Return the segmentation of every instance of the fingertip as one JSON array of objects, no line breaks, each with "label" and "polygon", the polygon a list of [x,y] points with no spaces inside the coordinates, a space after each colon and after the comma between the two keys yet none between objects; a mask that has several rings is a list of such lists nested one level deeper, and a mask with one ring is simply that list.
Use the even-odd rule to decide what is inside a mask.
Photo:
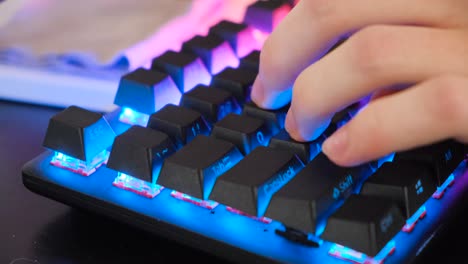
[{"label": "fingertip", "polygon": [[349,150],[349,133],[347,127],[342,127],[325,140],[322,145],[322,152],[332,161],[336,164],[342,166],[349,166],[355,163],[346,156]]},{"label": "fingertip", "polygon": [[297,141],[304,141],[303,137],[298,133],[298,129],[294,114],[292,109],[290,108],[286,116],[285,123],[285,130],[287,131],[291,138]]},{"label": "fingertip", "polygon": [[264,87],[262,82],[258,76],[257,76],[252,86],[251,93],[251,99],[256,105],[260,107],[264,107]]}]

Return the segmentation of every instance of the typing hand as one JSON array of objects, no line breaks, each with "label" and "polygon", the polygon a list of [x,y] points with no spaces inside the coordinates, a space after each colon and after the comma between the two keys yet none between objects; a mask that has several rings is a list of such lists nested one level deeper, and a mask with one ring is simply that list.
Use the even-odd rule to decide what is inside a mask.
[{"label": "typing hand", "polygon": [[[266,41],[261,53],[259,74],[252,88],[252,100],[261,107],[274,109],[291,102],[285,125],[291,136],[298,141],[312,140],[320,134],[328,124],[331,116],[340,109],[367,96],[372,95],[372,101],[349,122],[323,143],[323,151],[337,164],[347,166],[359,164],[388,154],[450,138],[468,143],[468,0],[394,0],[390,1],[376,0],[301,0]],[[343,35],[349,39],[325,57],[324,53]]]}]

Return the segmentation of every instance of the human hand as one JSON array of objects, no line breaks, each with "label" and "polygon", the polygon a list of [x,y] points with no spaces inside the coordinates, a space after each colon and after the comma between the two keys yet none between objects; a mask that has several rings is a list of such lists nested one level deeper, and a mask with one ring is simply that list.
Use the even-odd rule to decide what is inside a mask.
[{"label": "human hand", "polygon": [[[252,88],[252,100],[261,107],[275,109],[291,103],[286,119],[285,126],[291,137],[301,142],[315,139],[328,126],[331,116],[337,111],[369,95],[373,97],[370,103],[350,121],[324,142],[323,151],[333,162],[345,166],[352,166],[384,156],[392,152],[404,150],[450,138],[468,142],[468,0],[395,0],[391,1],[373,0],[301,0],[298,4],[278,26],[266,41],[261,52],[259,74]],[[332,52],[323,57],[325,52],[343,35],[350,38]]]}]

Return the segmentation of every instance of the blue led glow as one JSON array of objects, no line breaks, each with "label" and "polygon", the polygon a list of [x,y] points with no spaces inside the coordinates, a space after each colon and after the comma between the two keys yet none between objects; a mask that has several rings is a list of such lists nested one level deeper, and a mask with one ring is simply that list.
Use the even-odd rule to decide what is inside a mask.
[{"label": "blue led glow", "polygon": [[431,196],[436,199],[440,199],[443,195],[445,191],[454,181],[455,177],[453,173],[444,181],[444,183],[440,186],[438,186],[436,192]]},{"label": "blue led glow", "polygon": [[264,215],[267,209],[269,204],[272,197],[279,189],[290,181],[297,173],[300,170],[305,166],[299,159],[294,159],[286,166],[279,171],[259,188],[258,187],[257,200],[257,217],[260,217]]},{"label": "blue led glow", "polygon": [[368,258],[367,255],[349,248],[343,246],[338,244],[333,244],[328,253],[333,256],[341,259],[351,261],[355,263],[364,264]]},{"label": "blue led glow", "polygon": [[370,257],[363,253],[359,252],[347,247],[337,244],[333,244],[328,253],[334,257],[348,261],[359,264],[378,264],[383,263],[385,259],[395,251],[396,245],[394,240],[389,241],[375,257]]},{"label": "blue led glow", "polygon": [[182,200],[196,205],[202,207],[206,208],[211,210],[215,208],[219,203],[209,200],[204,200],[196,198],[180,192],[172,190],[174,191],[171,192],[171,196],[180,200]]},{"label": "blue led glow", "polygon": [[426,212],[426,208],[423,204],[409,219],[408,218],[404,227],[403,226],[403,231],[407,232],[411,232],[414,228],[417,221],[425,216]]},{"label": "blue led glow", "polygon": [[149,198],[153,198],[161,192],[165,188],[157,184],[144,181],[123,173],[119,172],[113,183],[113,185],[117,187],[122,189],[131,191],[142,196]]},{"label": "blue led glow", "polygon": [[103,164],[107,162],[109,156],[109,152],[107,150],[103,150],[102,152],[97,155],[88,162],[71,157],[64,154],[60,152],[54,152],[54,155],[49,163],[57,167],[69,170],[75,173],[80,174],[84,176],[88,176],[95,172],[97,168],[98,168]]},{"label": "blue led glow", "polygon": [[146,126],[148,122],[149,118],[149,115],[138,112],[126,107],[123,107],[119,119],[120,122],[132,125],[137,125]]},{"label": "blue led glow", "polygon": [[243,157],[243,156],[238,149],[234,149],[236,150],[231,151],[226,155],[215,162],[210,166],[204,170],[204,174],[203,199],[207,200],[212,191],[213,188],[218,177],[238,163]]},{"label": "blue led glow", "polygon": [[377,255],[373,257],[373,262],[370,263],[384,263],[385,259],[386,259],[391,255],[393,254],[396,248],[396,243],[394,240],[390,240],[381,250]]}]

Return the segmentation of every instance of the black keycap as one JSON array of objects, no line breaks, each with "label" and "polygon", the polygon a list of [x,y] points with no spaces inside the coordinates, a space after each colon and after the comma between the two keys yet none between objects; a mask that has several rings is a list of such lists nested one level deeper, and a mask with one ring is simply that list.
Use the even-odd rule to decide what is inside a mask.
[{"label": "black keycap", "polygon": [[150,114],[155,112],[167,104],[172,103],[176,104],[179,103],[181,97],[181,93],[172,79],[168,74],[162,72],[141,68],[139,68],[125,75],[121,78],[115,98],[114,103],[119,106],[123,107],[127,107],[141,113]]},{"label": "black keycap", "polygon": [[171,51],[168,51],[153,59],[151,69],[167,73],[171,76],[174,81],[181,92],[182,93],[186,92],[193,88],[198,84],[208,84],[212,77],[204,65],[202,60],[194,54]]},{"label": "black keycap", "polygon": [[224,20],[210,28],[209,34],[213,34],[227,41],[230,45],[236,54],[239,58],[245,56],[252,51],[255,47],[256,42],[252,28],[246,25],[247,24],[238,23],[226,20]]},{"label": "black keycap", "polygon": [[217,178],[223,173],[239,162],[243,157],[237,148],[232,144],[228,142],[203,135],[199,135],[192,141],[186,145],[173,155],[164,161],[157,183],[170,189],[178,191],[199,199],[207,200],[213,187]]},{"label": "black keycap", "polygon": [[321,146],[326,137],[320,136],[316,139],[312,141],[304,142],[300,142],[295,140],[291,138],[288,132],[284,129],[283,129],[271,138],[268,146],[276,149],[280,149],[292,151],[294,153],[300,158],[302,162],[307,163],[317,156],[321,150]]},{"label": "black keycap", "polygon": [[258,73],[259,69],[260,59],[260,52],[261,51],[255,50],[253,51],[244,57],[243,57],[240,59],[239,68],[243,68]]},{"label": "black keycap", "polygon": [[373,197],[356,195],[352,195],[345,202],[328,220],[325,230],[321,238],[353,249],[371,256],[375,256],[389,241],[394,235],[398,233],[405,224],[405,220],[399,208],[393,201],[378,197]]},{"label": "black keycap", "polygon": [[218,178],[209,199],[213,200],[253,216],[262,217],[269,203],[271,196],[294,177],[298,171],[303,168],[303,164],[295,155],[288,151],[277,150],[266,147],[258,147],[232,168]]},{"label": "black keycap", "polygon": [[245,69],[235,68],[228,67],[221,72],[213,76],[212,83],[211,81],[212,86],[229,91],[235,96],[238,102],[242,104],[249,99],[251,88],[256,77],[256,73]]},{"label": "black keycap", "polygon": [[415,160],[425,162],[432,167],[437,178],[437,184],[441,186],[450,175],[465,158],[464,152],[462,144],[453,140],[448,140],[441,142],[405,151],[396,153],[394,159],[395,161],[402,160]]},{"label": "black keycap", "polygon": [[203,62],[205,66],[211,74],[217,74],[225,68],[229,66],[234,66],[238,64],[238,59],[234,51],[230,45],[227,41],[213,34],[210,34],[206,36],[196,36],[184,43],[182,47],[182,52],[188,53],[192,53],[200,57]]},{"label": "black keycap", "polygon": [[147,127],[163,132],[170,136],[173,141],[179,147],[191,141],[196,136],[199,134],[209,134],[209,129],[208,125],[200,113],[191,109],[171,104],[169,104],[150,116]]},{"label": "black keycap", "polygon": [[43,146],[49,149],[86,162],[91,162],[94,157],[106,150],[111,146],[116,135],[106,119],[102,114],[90,111],[80,107],[75,106],[71,106],[51,117],[49,121],[45,137],[43,142]]},{"label": "black keycap", "polygon": [[331,161],[322,152],[301,170],[296,176],[279,190],[272,198],[269,206],[265,214],[266,217],[280,221],[285,225],[296,229],[311,233],[320,233],[325,220],[342,202],[344,199],[357,192],[363,179],[370,172],[370,168],[366,165],[348,168],[338,166]]},{"label": "black keycap", "polygon": [[243,109],[242,114],[264,120],[268,127],[270,135],[274,135],[279,132],[279,130],[284,128],[284,125],[286,114],[290,106],[288,105],[276,110],[269,110],[261,108],[257,106],[252,102],[250,101],[245,103]]},{"label": "black keycap", "polygon": [[264,32],[271,33],[281,21],[291,10],[291,5],[285,0],[267,0],[265,1],[257,1],[249,6],[246,11],[244,18],[244,23],[245,23]]},{"label": "black keycap", "polygon": [[115,138],[107,165],[108,168],[121,172],[133,177],[152,183],[154,183],[159,169],[164,159],[175,152],[175,147],[169,136],[164,133],[148,128],[140,126],[132,126],[126,131]]},{"label": "black keycap", "polygon": [[235,99],[230,92],[220,89],[203,85],[199,85],[183,95],[181,101],[180,105],[197,111],[201,113],[207,122],[214,123],[224,118],[227,114],[232,113],[240,113],[240,107]]},{"label": "black keycap", "polygon": [[394,201],[400,206],[406,218],[410,218],[421,206],[436,190],[436,180],[430,168],[426,164],[415,161],[407,161],[404,160],[395,162],[385,162],[363,185],[361,191],[361,195],[378,196],[384,197]]},{"label": "black keycap", "polygon": [[258,146],[263,146],[267,145],[271,136],[268,133],[267,127],[262,120],[246,116],[243,116],[231,113],[221,120],[213,125],[211,136],[228,141],[236,145],[243,154],[245,155],[249,153]]}]

